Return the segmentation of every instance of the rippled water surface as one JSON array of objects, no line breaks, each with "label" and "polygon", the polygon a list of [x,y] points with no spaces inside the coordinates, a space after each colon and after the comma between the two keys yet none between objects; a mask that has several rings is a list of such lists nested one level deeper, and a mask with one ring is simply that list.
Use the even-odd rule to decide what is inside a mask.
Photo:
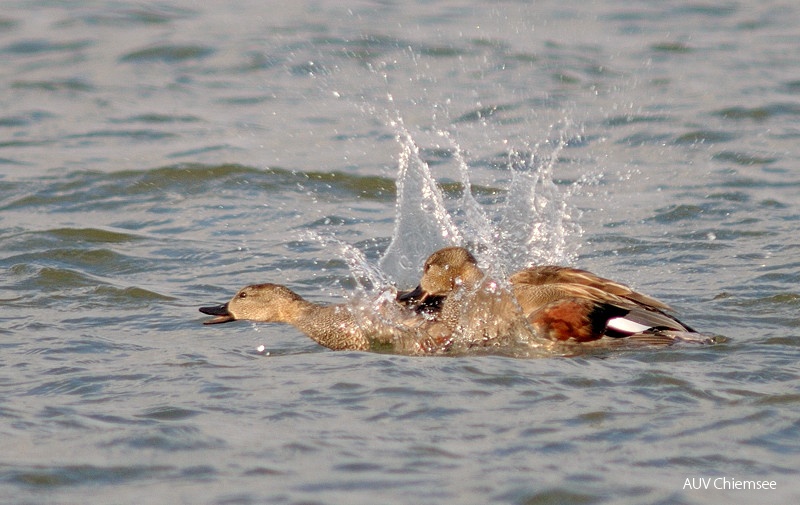
[{"label": "rippled water surface", "polygon": [[[798,358],[800,163],[800,8],[791,2],[357,2],[40,1],[5,1],[0,16],[0,469],[0,502],[17,504],[196,503],[652,504],[797,503],[800,498],[800,384]],[[206,327],[197,307],[225,301],[241,286],[257,282],[282,282],[316,303],[337,302],[364,284],[364,272],[411,288],[424,254],[455,240],[482,246],[491,268],[512,270],[530,261],[572,264],[632,285],[675,306],[687,324],[728,337],[727,343],[531,359],[491,356],[417,358],[384,354],[328,351],[287,326],[242,322]],[[775,481],[769,490],[714,489],[740,481]]]}]

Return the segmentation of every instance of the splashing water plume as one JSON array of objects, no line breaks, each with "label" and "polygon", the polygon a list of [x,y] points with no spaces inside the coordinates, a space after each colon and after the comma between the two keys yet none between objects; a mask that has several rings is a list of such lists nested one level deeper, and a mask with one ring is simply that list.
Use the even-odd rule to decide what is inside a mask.
[{"label": "splashing water plume", "polygon": [[[494,180],[490,184],[489,198],[482,203],[473,191],[472,176],[483,167],[471,167],[464,151],[451,132],[438,130],[432,133],[444,140],[456,168],[461,189],[459,198],[445,193],[423,157],[415,137],[405,125],[399,112],[385,111],[388,126],[393,128],[400,149],[397,168],[397,191],[395,225],[390,243],[377,264],[371,263],[360,249],[333,237],[309,233],[305,237],[319,242],[327,249],[335,250],[346,263],[358,287],[355,293],[348,294],[350,310],[365,328],[377,324],[405,329],[403,319],[408,317],[395,301],[396,289],[410,289],[419,283],[424,261],[433,252],[446,246],[464,246],[473,252],[482,268],[503,289],[507,288],[510,274],[520,269],[537,264],[568,264],[575,262],[581,229],[571,216],[578,211],[568,204],[568,199],[580,182],[562,187],[554,181],[553,173],[560,153],[568,144],[562,134],[557,142],[544,142],[524,151],[509,150],[504,168],[484,167]],[[514,350],[516,354],[530,352],[533,347],[527,345],[525,350]]]},{"label": "splashing water plume", "polygon": [[406,285],[415,283],[419,277],[419,269],[426,257],[433,251],[446,246],[462,244],[463,240],[461,235],[445,205],[444,197],[427,164],[421,157],[418,146],[398,115],[390,124],[397,130],[396,137],[401,146],[401,151],[398,164],[396,214],[395,227],[391,242],[381,260],[381,268],[396,282]]},{"label": "splashing water plume", "polygon": [[329,235],[322,235],[312,231],[307,231],[303,234],[306,239],[318,242],[326,249],[333,249],[337,250],[339,255],[347,264],[352,276],[363,293],[369,293],[387,286],[391,285],[391,281],[381,268],[369,262],[363,252],[354,246]]},{"label": "splashing water plume", "polygon": [[481,204],[472,193],[471,169],[461,147],[450,132],[442,131],[435,132],[448,143],[457,168],[463,192],[459,201],[446,199],[429,166],[421,157],[419,148],[400,118],[390,123],[396,130],[401,152],[398,162],[396,220],[392,241],[380,261],[381,270],[388,278],[402,286],[414,285],[419,279],[421,266],[428,255],[440,248],[454,245],[465,246],[473,252],[490,275],[503,279],[513,271],[538,264],[571,264],[575,262],[582,230],[572,217],[578,210],[569,205],[568,200],[578,183],[562,188],[555,182],[553,172],[560,153],[568,144],[562,135],[557,142],[534,146],[527,156],[513,150],[509,152],[506,167],[508,174],[507,187],[495,190],[506,195],[501,204]]},{"label": "splashing water plume", "polygon": [[527,158],[515,150],[510,153],[508,165],[511,172],[511,182],[508,189],[508,196],[498,224],[498,239],[503,245],[497,258],[498,262],[512,270],[543,264],[572,264],[576,260],[578,243],[569,239],[582,236],[582,229],[572,218],[572,213],[578,211],[569,206],[567,200],[571,194],[569,190],[562,192],[554,181],[553,170],[558,158],[566,143],[562,138],[548,155],[540,157],[539,153],[542,149],[538,145]]},{"label": "splashing water plume", "polygon": [[376,265],[371,263],[358,248],[332,237],[306,232],[305,238],[319,242],[325,247],[333,247],[347,264],[353,277],[364,294],[382,290],[388,286],[412,287],[418,282],[424,261],[433,252],[446,246],[464,246],[471,250],[487,273],[503,281],[508,275],[520,269],[539,264],[573,264],[576,260],[582,230],[573,217],[579,211],[567,202],[574,191],[584,183],[580,181],[560,187],[554,180],[554,171],[559,155],[568,143],[563,132],[556,141],[549,141],[529,147],[525,151],[509,150],[505,167],[496,178],[506,182],[495,181],[492,185],[494,193],[505,196],[483,204],[474,196],[469,161],[451,132],[439,130],[434,134],[445,140],[455,164],[462,189],[460,198],[446,198],[430,167],[421,156],[420,149],[412,133],[405,125],[399,111],[384,110],[386,124],[393,129],[400,148],[397,167],[397,191],[395,225],[389,245]]}]

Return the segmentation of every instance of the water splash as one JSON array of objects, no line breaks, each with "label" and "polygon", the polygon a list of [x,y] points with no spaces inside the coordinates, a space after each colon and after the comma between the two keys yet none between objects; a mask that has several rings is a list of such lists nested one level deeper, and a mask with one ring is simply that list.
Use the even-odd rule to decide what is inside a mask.
[{"label": "water splash", "polygon": [[567,143],[561,138],[550,151],[543,154],[543,147],[538,145],[526,156],[514,151],[509,154],[508,166],[512,175],[508,190],[508,196],[497,227],[500,241],[503,245],[499,252],[498,261],[512,270],[543,264],[570,264],[576,262],[579,243],[575,239],[582,235],[582,230],[572,216],[579,211],[568,203],[573,187],[561,188],[556,184],[553,171],[560,153]]},{"label": "water splash", "polygon": [[[483,255],[492,258],[500,257],[500,250],[501,246],[498,240],[498,230],[473,194],[472,185],[469,175],[469,165],[460,146],[449,132],[439,131],[439,135],[447,140],[451,147],[454,159],[457,164],[461,182],[463,188],[461,201],[459,207],[464,216],[461,225],[463,236],[472,237],[473,244],[479,246]],[[504,272],[495,272],[490,268],[486,271],[492,275],[501,274]],[[491,262],[497,266],[501,263]]]},{"label": "water splash", "polygon": [[327,250],[333,250],[337,252],[339,257],[345,261],[360,291],[364,293],[369,293],[383,288],[392,284],[391,280],[380,267],[371,263],[366,257],[363,252],[354,246],[336,238],[330,235],[322,235],[312,231],[305,231],[304,238],[308,240],[318,242]]},{"label": "water splash", "polygon": [[370,262],[359,249],[333,237],[308,233],[307,237],[319,242],[327,249],[334,250],[347,264],[362,293],[374,293],[389,286],[412,287],[418,282],[423,262],[432,252],[443,247],[457,245],[469,247],[489,275],[502,280],[517,270],[537,264],[574,264],[582,231],[575,218],[580,212],[568,202],[582,181],[569,185],[557,183],[554,173],[561,153],[568,144],[566,132],[568,124],[562,124],[555,140],[547,140],[520,150],[508,148],[504,165],[487,169],[494,180],[490,183],[493,196],[482,202],[474,195],[472,177],[480,168],[470,167],[470,160],[452,132],[439,130],[432,133],[443,140],[456,169],[461,192],[444,193],[431,167],[422,157],[419,145],[398,111],[388,108],[382,110],[368,109],[375,116],[383,116],[387,125],[393,129],[400,149],[397,162],[395,224],[390,243],[377,264]]},{"label": "water splash", "polygon": [[462,190],[460,199],[447,198],[436,180],[430,166],[421,158],[419,149],[412,135],[399,118],[389,124],[395,128],[401,151],[398,161],[396,219],[392,240],[380,262],[380,268],[389,279],[401,286],[412,286],[418,281],[422,264],[427,256],[441,247],[459,245],[469,248],[489,274],[502,279],[517,270],[537,264],[570,264],[575,262],[582,229],[573,217],[580,213],[568,203],[578,183],[562,186],[556,183],[554,173],[561,151],[568,145],[563,134],[555,141],[538,144],[527,150],[528,154],[513,150],[508,151],[504,177],[508,182],[497,184],[496,191],[506,197],[499,202],[481,204],[474,195],[470,167],[463,150],[450,131],[435,132],[447,142],[459,175]]},{"label": "water splash", "polygon": [[462,236],[445,205],[444,197],[431,172],[429,167],[421,157],[418,146],[399,115],[390,124],[396,131],[396,137],[401,148],[398,164],[396,212],[395,226],[391,242],[381,259],[381,268],[397,283],[407,285],[415,283],[419,277],[419,270],[425,258],[433,251],[449,245],[460,245],[463,241]]},{"label": "water splash", "polygon": [[[433,252],[443,247],[455,245],[465,246],[474,253],[485,272],[496,280],[499,289],[506,289],[509,274],[526,267],[543,263],[572,263],[577,255],[578,239],[582,231],[573,218],[577,211],[568,201],[576,185],[558,184],[553,176],[561,152],[568,144],[562,134],[556,142],[545,142],[522,151],[507,150],[505,164],[485,168],[488,172],[480,174],[481,167],[470,167],[470,161],[453,133],[446,131],[432,132],[447,144],[448,152],[455,164],[461,191],[444,191],[429,164],[425,162],[415,137],[397,114],[386,123],[393,128],[399,146],[395,226],[390,243],[377,263],[369,261],[361,250],[334,237],[308,232],[305,236],[319,242],[325,249],[337,253],[347,264],[358,289],[347,294],[348,308],[365,331],[390,329],[400,335],[426,335],[425,318],[396,303],[396,289],[409,289],[419,282],[423,261]],[[507,349],[499,351],[518,356],[532,356],[536,353],[552,352],[535,342],[526,321],[509,328]],[[493,180],[485,197],[473,190],[473,176],[488,174]],[[456,338],[453,345],[471,349],[476,334],[468,330]]]}]

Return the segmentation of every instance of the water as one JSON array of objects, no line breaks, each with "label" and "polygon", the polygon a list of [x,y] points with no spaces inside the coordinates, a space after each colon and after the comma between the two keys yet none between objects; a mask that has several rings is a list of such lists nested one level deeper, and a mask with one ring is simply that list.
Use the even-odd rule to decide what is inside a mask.
[{"label": "water", "polygon": [[[105,2],[4,2],[0,19],[0,270],[0,455],[0,500],[6,503],[172,503],[793,503],[798,501],[798,259],[798,116],[797,7],[790,3],[550,2],[291,3]],[[315,302],[335,302],[373,282],[409,282],[418,256],[458,234],[504,271],[532,261],[572,264],[637,287],[676,306],[687,324],[731,338],[723,345],[539,359],[481,356],[447,359],[326,351],[288,327],[247,323],[205,327],[197,307],[223,301],[245,283],[281,281]],[[775,480],[775,490],[688,489],[686,479]],[[438,217],[419,223],[416,205],[432,205]],[[426,168],[443,190],[425,199]]]}]

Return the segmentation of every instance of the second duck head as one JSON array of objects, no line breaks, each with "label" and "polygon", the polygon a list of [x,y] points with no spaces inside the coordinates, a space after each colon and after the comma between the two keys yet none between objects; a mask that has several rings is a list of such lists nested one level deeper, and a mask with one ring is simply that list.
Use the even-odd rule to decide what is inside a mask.
[{"label": "second duck head", "polygon": [[424,263],[422,276],[419,285],[412,291],[398,294],[398,301],[425,306],[440,303],[441,299],[462,288],[471,289],[478,285],[485,276],[478,266],[475,257],[463,247],[447,247],[432,253]]}]

